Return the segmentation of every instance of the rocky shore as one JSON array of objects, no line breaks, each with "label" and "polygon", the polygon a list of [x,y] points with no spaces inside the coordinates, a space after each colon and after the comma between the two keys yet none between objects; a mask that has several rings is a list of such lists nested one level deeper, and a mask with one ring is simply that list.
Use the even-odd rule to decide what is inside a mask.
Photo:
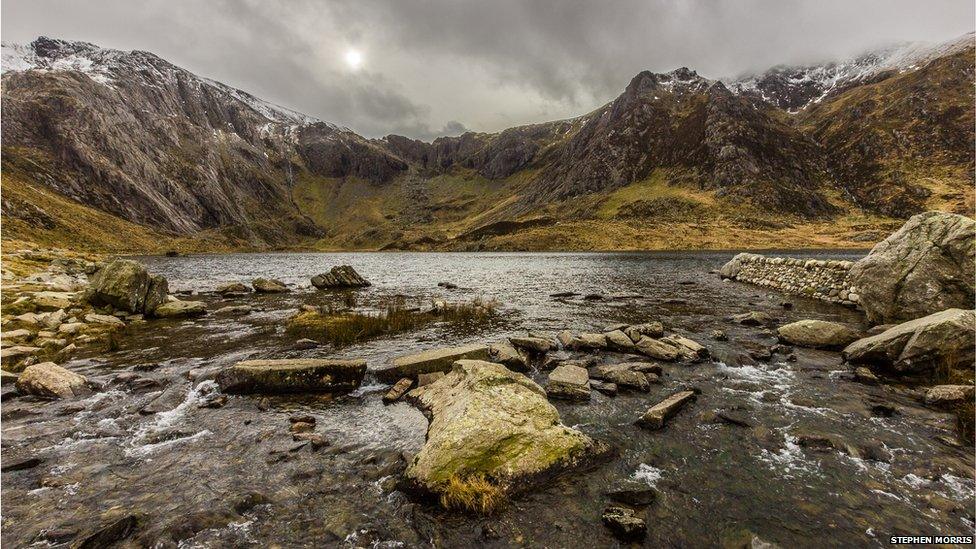
[{"label": "rocky shore", "polygon": [[[384,408],[416,407],[428,421],[421,446],[393,457],[371,457],[367,469],[382,461],[376,481],[383,493],[405,494],[426,508],[475,516],[497,516],[540,491],[588,476],[608,474],[621,458],[622,437],[638,437],[664,448],[685,429],[719,425],[741,430],[774,461],[807,452],[846,456],[888,466],[897,459],[881,442],[788,424],[784,442],[773,442],[775,432],[755,420],[755,407],[767,404],[763,395],[742,405],[716,407],[728,394],[753,390],[743,373],[778,383],[801,360],[843,363],[846,370],[828,382],[878,388],[869,412],[881,416],[900,413],[885,398],[958,418],[957,435],[943,440],[950,448],[972,448],[976,314],[973,309],[974,221],[950,214],[926,214],[916,217],[858,262],[790,260],[739,254],[721,269],[721,276],[864,310],[865,323],[845,323],[806,317],[783,323],[767,312],[742,310],[716,322],[709,338],[651,317],[590,330],[528,330],[500,339],[425,342],[419,351],[400,353],[380,363],[350,355],[341,344],[305,338],[296,340],[288,352],[197,366],[167,378],[158,364],[89,378],[74,370],[80,357],[98,357],[127,344],[132,330],[167,331],[255,315],[269,299],[290,299],[287,321],[314,314],[329,331],[357,315],[390,320],[390,315],[423,315],[423,324],[399,320],[382,325],[378,339],[423,326],[450,323],[456,302],[381,310],[352,296],[371,284],[348,265],[311,277],[305,289],[270,278],[215,284],[207,295],[173,295],[166,279],[133,260],[75,256],[63,251],[24,251],[33,272],[4,272],[2,351],[5,419],[73,406],[81,413],[105,399],[131,409],[117,418],[172,417],[189,408],[215,414],[226,407],[247,425],[272,408],[288,412],[287,423],[256,434],[256,444],[279,435],[288,441],[271,450],[271,463],[324,459],[324,452],[341,444],[329,437],[330,413],[308,414],[299,403],[359,402],[375,384]],[[599,515],[591,518],[622,542],[652,537],[662,498],[681,499],[679,486],[662,496],[657,487],[617,477],[601,495]],[[269,498],[261,493],[219,518],[212,516],[181,534],[133,514],[116,517],[89,531],[73,531],[62,540],[94,546],[122,541],[187,540],[213,525],[233,523]],[[4,461],[4,484],[38,469],[44,458],[21,452]],[[614,428],[593,430],[577,418],[605,413],[615,418]],[[756,333],[770,343],[731,346],[728,333]],[[192,439],[168,423],[153,444]],[[479,311],[460,320],[474,335],[487,317]],[[923,300],[905,287],[938,288],[938,298]],[[794,399],[787,405],[817,410],[817,403]],[[328,306],[301,302],[319,294],[330,299]],[[941,512],[973,516],[945,503]],[[12,435],[4,429],[5,449]]]}]

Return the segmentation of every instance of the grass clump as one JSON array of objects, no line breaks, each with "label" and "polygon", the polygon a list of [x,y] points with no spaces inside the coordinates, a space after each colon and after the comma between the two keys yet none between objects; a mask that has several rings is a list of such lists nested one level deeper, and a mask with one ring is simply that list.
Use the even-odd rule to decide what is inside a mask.
[{"label": "grass clump", "polygon": [[446,509],[463,510],[487,515],[499,509],[506,501],[505,492],[501,487],[491,482],[483,475],[478,474],[465,477],[454,475],[449,478],[440,496],[440,505]]},{"label": "grass clump", "polygon": [[973,426],[976,421],[976,409],[973,402],[967,402],[958,406],[956,410],[956,422],[957,432],[960,440],[963,444],[972,445],[976,442],[976,427]]},{"label": "grass clump", "polygon": [[441,303],[435,304],[434,310],[441,320],[463,327],[469,325],[486,322],[492,320],[498,316],[498,303],[492,300],[484,300],[477,298],[469,302],[453,303]]}]

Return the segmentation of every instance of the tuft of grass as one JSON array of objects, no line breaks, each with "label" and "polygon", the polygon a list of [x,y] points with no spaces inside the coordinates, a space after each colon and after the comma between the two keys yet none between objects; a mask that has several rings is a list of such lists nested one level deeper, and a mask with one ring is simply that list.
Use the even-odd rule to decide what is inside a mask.
[{"label": "tuft of grass", "polygon": [[449,322],[462,327],[470,325],[483,323],[494,319],[498,314],[498,303],[493,300],[484,300],[477,298],[469,302],[435,304],[435,310],[442,320]]},{"label": "tuft of grass", "polygon": [[449,478],[440,496],[440,505],[446,509],[462,510],[487,515],[492,513],[502,507],[506,501],[505,490],[488,480],[484,475],[477,474],[465,477],[454,475]]},{"label": "tuft of grass", "polygon": [[956,410],[957,415],[956,420],[957,433],[961,443],[968,445],[974,445],[976,442],[976,426],[973,425],[976,423],[976,409],[973,402],[967,402],[958,406]]}]

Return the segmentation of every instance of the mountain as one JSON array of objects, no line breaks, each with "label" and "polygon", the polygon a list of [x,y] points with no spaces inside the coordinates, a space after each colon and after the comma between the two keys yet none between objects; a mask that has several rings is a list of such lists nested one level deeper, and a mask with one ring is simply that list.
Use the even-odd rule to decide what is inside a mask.
[{"label": "mountain", "polygon": [[958,39],[934,46],[898,45],[843,61],[803,67],[780,67],[726,82],[706,79],[686,67],[667,73],[641,72],[611,103],[574,119],[511,128],[494,134],[470,132],[428,143],[394,135],[376,140],[256,98],[247,93],[193,74],[147,52],[104,49],[88,43],[40,38],[28,45],[4,45],[2,67],[3,215],[9,226],[4,238],[59,240],[69,228],[77,240],[79,229],[60,214],[68,210],[98,226],[107,214],[121,227],[156,234],[160,243],[193,249],[318,248],[497,249],[723,247],[778,244],[849,245],[874,239],[877,228],[930,207],[973,214],[973,34]]}]

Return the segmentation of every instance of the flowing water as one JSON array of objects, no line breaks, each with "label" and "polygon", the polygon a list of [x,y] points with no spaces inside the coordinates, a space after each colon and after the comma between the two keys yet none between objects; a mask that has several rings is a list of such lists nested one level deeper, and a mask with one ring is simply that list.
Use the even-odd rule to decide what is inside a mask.
[{"label": "flowing water", "polygon": [[[3,402],[3,463],[27,457],[43,459],[38,467],[3,473],[3,544],[12,547],[64,545],[128,513],[139,517],[139,527],[126,543],[162,547],[286,547],[323,546],[408,547],[566,547],[618,545],[600,520],[609,490],[621,486],[655,486],[660,496],[642,512],[650,527],[644,546],[740,546],[753,536],[785,546],[886,545],[890,534],[973,534],[973,449],[953,445],[953,416],[920,407],[912,389],[853,383],[837,352],[796,349],[797,361],[749,361],[744,352],[776,343],[769,330],[733,324],[730,315],[753,310],[769,312],[780,323],[812,317],[863,326],[863,317],[853,310],[720,279],[712,272],[731,257],[732,253],[689,253],[267,254],[137,258],[168,278],[173,292],[195,292],[211,312],[224,305],[251,304],[252,314],[131,324],[115,349],[83,354],[66,365],[105,386],[88,399],[47,403],[17,397]],[[614,446],[616,457],[593,470],[576,472],[517,500],[489,518],[446,512],[395,490],[406,457],[422,447],[427,423],[422,414],[406,403],[381,404],[384,387],[368,376],[360,390],[342,397],[275,397],[259,409],[260,397],[234,395],[223,408],[201,408],[214,382],[186,380],[189,370],[229,365],[242,359],[273,357],[362,357],[375,367],[400,354],[476,341],[495,341],[524,332],[593,331],[617,322],[640,323],[652,319],[709,347],[714,358],[696,365],[665,365],[664,382],[649,393],[595,394],[586,404],[555,402],[564,422]],[[460,332],[442,325],[342,349],[297,350],[283,323],[302,304],[349,298],[309,288],[308,278],[337,264],[351,264],[374,285],[355,294],[360,307],[400,294],[412,301],[494,299],[501,303],[502,320]],[[632,423],[645,409],[686,384],[701,388],[701,396],[660,431],[643,431]],[[225,299],[210,292],[219,283],[260,277],[274,277],[296,286],[292,293]],[[798,444],[798,433],[832,434],[853,447],[871,447],[883,460],[861,459],[840,451],[817,452]],[[312,414],[331,445],[316,451],[296,445],[288,431],[289,415]],[[165,389],[176,408],[150,416],[139,409]],[[856,259],[860,252],[789,252],[797,257]],[[604,299],[550,298],[551,293],[603,294]],[[719,411],[745,421],[746,427],[716,420]],[[712,330],[725,330],[728,342],[710,340]],[[625,361],[624,355],[600,354],[603,362]],[[437,286],[442,280],[459,285],[451,291]]]}]

